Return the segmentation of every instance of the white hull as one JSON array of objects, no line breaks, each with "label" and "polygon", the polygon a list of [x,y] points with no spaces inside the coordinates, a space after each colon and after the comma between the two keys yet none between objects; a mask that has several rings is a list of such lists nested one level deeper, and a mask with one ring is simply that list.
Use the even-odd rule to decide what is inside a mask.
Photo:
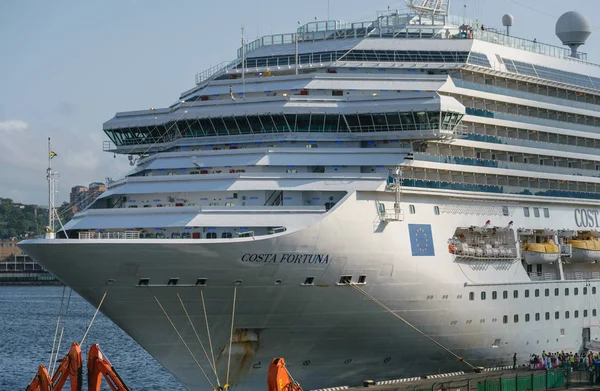
[{"label": "white hull", "polygon": [[[204,294],[221,383],[225,381],[234,281],[240,280],[234,326],[243,341],[234,343],[230,383],[238,390],[252,390],[264,387],[268,362],[277,355],[285,357],[295,378],[308,389],[344,385],[356,385],[366,378],[381,380],[460,370],[466,367],[391,316],[351,287],[337,285],[341,275],[367,275],[366,290],[420,329],[474,365],[493,366],[509,363],[514,352],[524,361],[533,352],[562,350],[577,351],[582,345],[582,327],[591,327],[592,339],[598,338],[598,317],[591,316],[590,296],[563,296],[563,289],[600,287],[599,280],[531,282],[519,262],[454,262],[445,244],[457,225],[475,224],[482,217],[472,214],[434,215],[433,206],[445,200],[441,197],[407,196],[403,202],[415,205],[416,215],[407,214],[404,221],[376,224],[377,212],[373,199],[390,196],[384,193],[363,192],[352,194],[317,223],[300,230],[257,240],[51,240],[32,240],[20,244],[26,252],[93,304],[97,305],[111,278],[115,280],[101,309],[191,390],[206,390],[209,386],[157,304],[155,294],[206,370],[210,370],[178,299],[179,293],[204,343],[208,346],[200,297],[200,288]],[[436,256],[412,256],[408,224],[431,224]],[[525,222],[518,209],[509,216],[493,216],[494,224],[503,225],[512,220],[521,225]],[[573,208],[550,205],[554,220],[564,221]],[[279,254],[275,261],[249,262],[248,254]],[[560,296],[534,297],[533,290],[561,290]],[[565,319],[565,311],[589,310],[590,316]],[[327,262],[316,263],[309,257],[297,254],[328,254]],[[193,286],[198,278],[208,278],[207,286],[202,288]],[[136,287],[141,278],[149,278],[151,287]],[[178,287],[166,287],[169,278],[180,278]],[[315,277],[315,286],[303,286],[306,277]],[[511,294],[507,300],[501,297],[505,289]],[[544,319],[545,311],[553,315],[549,321]],[[541,320],[534,321],[534,313],[541,313]],[[486,292],[487,300],[480,300],[481,292]],[[498,299],[492,299],[492,291],[498,292]],[[556,311],[561,315],[559,320],[553,319]],[[513,298],[513,290],[519,291],[517,299]],[[476,210],[477,201],[469,201]]]}]

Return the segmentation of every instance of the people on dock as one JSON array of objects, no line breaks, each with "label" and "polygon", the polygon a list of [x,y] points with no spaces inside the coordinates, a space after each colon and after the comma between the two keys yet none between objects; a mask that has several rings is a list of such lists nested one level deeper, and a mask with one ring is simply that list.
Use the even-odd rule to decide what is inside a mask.
[{"label": "people on dock", "polygon": [[[564,367],[570,368],[571,370],[580,369],[588,369],[592,367],[595,361],[599,360],[599,356],[590,351],[580,356],[577,352],[573,354],[573,352],[566,353],[564,352],[545,352],[545,349],[541,355],[532,354],[529,361],[530,369],[543,369],[547,370],[555,368]],[[513,358],[513,367],[516,367],[516,352]]]}]

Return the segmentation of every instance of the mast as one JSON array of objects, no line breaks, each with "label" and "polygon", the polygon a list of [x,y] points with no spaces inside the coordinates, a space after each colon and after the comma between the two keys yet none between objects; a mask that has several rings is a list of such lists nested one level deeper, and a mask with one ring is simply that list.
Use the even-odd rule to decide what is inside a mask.
[{"label": "mast", "polygon": [[52,160],[53,154],[51,146],[51,140],[48,136],[48,167],[47,171],[48,189],[48,204],[49,202],[48,211],[48,224],[49,232],[52,233],[54,232],[54,175],[51,164]]},{"label": "mast", "polygon": [[244,27],[242,24],[241,29],[241,34],[242,54],[242,99],[245,99],[245,46],[244,31]]}]

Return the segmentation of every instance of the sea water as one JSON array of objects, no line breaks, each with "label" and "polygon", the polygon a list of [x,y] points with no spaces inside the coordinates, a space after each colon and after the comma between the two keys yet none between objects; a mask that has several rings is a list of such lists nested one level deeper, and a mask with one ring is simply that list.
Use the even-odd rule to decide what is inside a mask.
[{"label": "sea water", "polygon": [[[64,288],[57,286],[0,286],[0,390],[24,390],[33,378],[39,365],[48,366],[56,327],[57,317]],[[82,353],[85,380],[85,367],[90,346],[95,343],[99,344],[103,353],[111,362],[125,383],[134,390],[167,390],[182,391],[186,389],[167,371],[132,339],[106,317],[99,313],[82,347]],[[69,304],[68,315],[63,319],[65,328],[58,358],[63,357],[68,351],[72,341],[80,342],[96,309],[73,291]],[[66,306],[69,289],[65,291],[64,305]],[[109,390],[105,383],[103,389]]]}]

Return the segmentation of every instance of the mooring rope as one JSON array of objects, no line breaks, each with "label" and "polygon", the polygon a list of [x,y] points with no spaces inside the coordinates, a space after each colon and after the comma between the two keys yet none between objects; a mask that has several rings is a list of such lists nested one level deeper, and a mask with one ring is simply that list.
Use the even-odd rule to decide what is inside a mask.
[{"label": "mooring rope", "polygon": [[212,364],[209,356],[200,338],[194,325],[184,304],[179,294],[177,292],[177,296],[185,313],[192,328],[199,343],[216,378],[217,383],[218,387],[220,384],[216,369]]},{"label": "mooring rope", "polygon": [[206,373],[203,369],[193,353],[185,341],[175,325],[169,316],[157,297],[151,290],[150,291],[163,313],[171,325],[183,344],[186,348],[196,364],[214,391],[215,388],[213,384]]},{"label": "mooring rope", "polygon": [[100,309],[104,301],[109,289],[110,285],[109,285],[105,291],[98,306],[97,307],[95,312],[93,316],[79,345],[79,346],[83,346],[83,344],[91,328]]},{"label": "mooring rope", "polygon": [[201,296],[204,313],[205,320],[207,332],[209,343],[212,359],[213,363],[213,367],[214,367],[216,371],[216,362],[214,356],[212,343],[209,326],[207,313],[205,303],[204,297],[202,289],[200,289]]},{"label": "mooring rope", "polygon": [[60,326],[60,321],[62,312],[62,308],[64,300],[65,295],[66,285],[63,285],[63,289],[62,294],[61,301],[57,318],[56,326],[55,331],[52,348],[49,361],[48,368],[51,368],[55,349],[59,326]]},{"label": "mooring rope", "polygon": [[[54,369],[55,369],[58,358],[58,356],[60,349],[65,326],[63,322],[61,329],[60,337],[58,342],[58,346],[56,350],[54,359],[52,364],[52,368],[49,373],[54,373]],[[72,292],[72,288],[70,288],[68,299],[64,316],[65,318],[69,315],[68,314],[70,303]]]},{"label": "mooring rope", "polygon": [[235,313],[236,297],[237,287],[234,286],[233,306],[232,311],[232,316],[230,334],[230,339],[228,357],[227,372],[226,381],[226,385],[224,386],[228,387],[229,385],[230,362],[231,354],[232,343],[233,333],[234,321]]},{"label": "mooring rope", "polygon": [[428,339],[439,347],[458,359],[458,361],[462,362],[469,366],[471,369],[476,370],[476,367],[472,365],[446,347],[422,331],[402,317],[393,311],[388,307],[370,294],[363,289],[352,282],[347,283],[382,308],[397,318],[416,331],[420,334]]}]

